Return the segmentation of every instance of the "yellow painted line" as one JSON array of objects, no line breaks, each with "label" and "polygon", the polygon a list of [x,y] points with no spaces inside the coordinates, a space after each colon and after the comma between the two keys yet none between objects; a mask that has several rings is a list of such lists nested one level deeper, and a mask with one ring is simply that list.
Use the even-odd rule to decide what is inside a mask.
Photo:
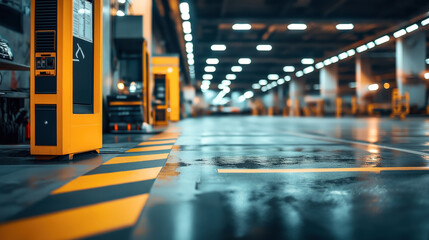
[{"label": "yellow painted line", "polygon": [[105,173],[90,175],[84,175],[77,178],[56,190],[51,193],[53,194],[57,194],[69,192],[89,189],[115,185],[128,183],[148,180],[156,178],[162,167],[157,167],[153,168],[141,169],[136,170],[116,172],[110,173]]},{"label": "yellow painted line", "polygon": [[143,142],[139,144],[140,146],[149,145],[167,144],[171,143],[173,144],[177,141],[175,140],[167,140],[165,141],[155,141]]},{"label": "yellow painted line", "polygon": [[149,193],[130,197],[72,209],[57,212],[19,220],[14,221],[0,225],[0,235],[2,239],[31,239],[35,240],[56,239],[78,239],[133,226],[137,221],[144,206],[148,198]]},{"label": "yellow painted line", "polygon": [[134,148],[127,151],[125,152],[138,152],[153,151],[164,150],[168,150],[172,149],[173,145],[169,145],[165,146],[158,146],[148,147]]},{"label": "yellow painted line", "polygon": [[328,168],[306,169],[218,169],[218,173],[314,173],[335,172],[370,172],[379,173],[382,171],[423,171],[429,170],[429,167],[364,167],[362,168]]},{"label": "yellow painted line", "polygon": [[132,156],[116,157],[104,163],[105,165],[114,164],[129,163],[147,161],[158,160],[162,160],[167,158],[169,154],[167,153],[165,154],[158,154],[148,155],[136,156]]}]

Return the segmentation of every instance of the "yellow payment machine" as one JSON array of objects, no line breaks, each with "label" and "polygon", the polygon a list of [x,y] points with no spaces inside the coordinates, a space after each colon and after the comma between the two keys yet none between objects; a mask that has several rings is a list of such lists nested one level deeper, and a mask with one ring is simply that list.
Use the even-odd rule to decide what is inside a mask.
[{"label": "yellow payment machine", "polygon": [[66,155],[72,158],[73,154],[97,150],[102,147],[102,0],[31,0],[31,91],[30,95],[31,109],[31,154],[41,156],[55,156]]}]

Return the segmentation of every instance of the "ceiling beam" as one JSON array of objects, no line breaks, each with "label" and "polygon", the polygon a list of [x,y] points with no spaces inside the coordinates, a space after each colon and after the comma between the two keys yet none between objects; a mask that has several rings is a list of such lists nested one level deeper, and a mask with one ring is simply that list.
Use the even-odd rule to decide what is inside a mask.
[{"label": "ceiling beam", "polygon": [[207,25],[232,24],[242,22],[253,24],[266,24],[268,25],[277,24],[302,23],[314,23],[325,24],[340,23],[349,22],[355,24],[377,24],[394,25],[402,22],[406,19],[390,18],[371,18],[373,19],[365,18],[248,18],[243,17],[239,18],[198,18],[198,24]]}]

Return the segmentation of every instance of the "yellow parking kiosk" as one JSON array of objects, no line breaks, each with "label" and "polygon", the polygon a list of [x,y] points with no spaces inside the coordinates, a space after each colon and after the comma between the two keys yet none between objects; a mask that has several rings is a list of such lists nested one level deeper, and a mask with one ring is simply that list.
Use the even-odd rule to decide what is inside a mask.
[{"label": "yellow parking kiosk", "polygon": [[180,121],[180,77],[179,62],[180,64],[179,56],[175,55],[164,55],[162,56],[154,56],[152,59],[152,72],[154,75],[154,89],[153,91],[154,105],[153,115],[154,125],[167,125],[169,121]]},{"label": "yellow parking kiosk", "polygon": [[31,154],[41,156],[55,156],[66,155],[72,158],[73,154],[90,151],[98,151],[102,146],[102,0],[31,0],[31,82],[30,86],[31,118]]}]

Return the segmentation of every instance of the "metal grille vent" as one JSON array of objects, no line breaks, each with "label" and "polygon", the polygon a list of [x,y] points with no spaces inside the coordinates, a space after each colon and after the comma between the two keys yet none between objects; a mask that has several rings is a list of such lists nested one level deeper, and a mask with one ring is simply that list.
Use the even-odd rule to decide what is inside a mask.
[{"label": "metal grille vent", "polygon": [[56,52],[55,36],[55,32],[53,31],[44,31],[42,32],[36,32],[35,39],[35,48],[36,52]]},{"label": "metal grille vent", "polygon": [[35,0],[35,29],[36,31],[41,30],[56,30],[57,26],[57,0]]}]

